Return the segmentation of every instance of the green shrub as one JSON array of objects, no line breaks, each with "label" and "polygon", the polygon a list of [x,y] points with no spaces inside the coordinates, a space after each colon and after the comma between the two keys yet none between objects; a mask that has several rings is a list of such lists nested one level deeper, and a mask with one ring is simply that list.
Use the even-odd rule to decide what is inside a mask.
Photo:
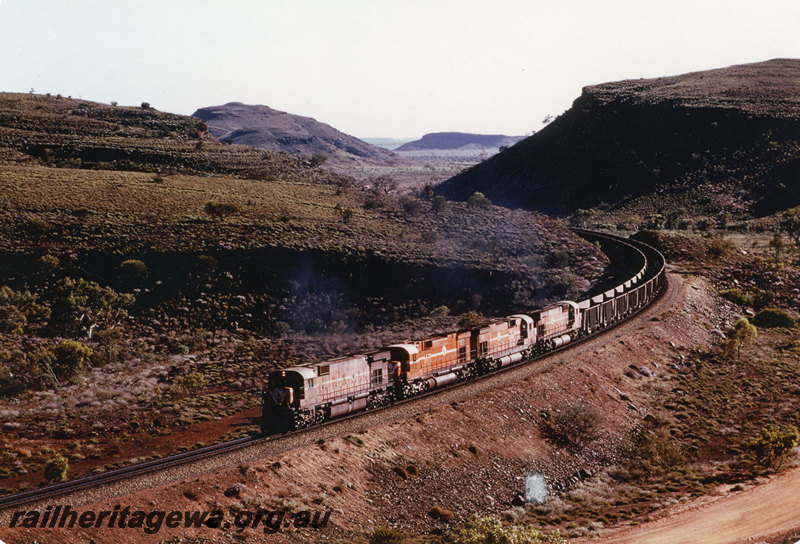
[{"label": "green shrub", "polygon": [[564,539],[556,532],[548,534],[544,533],[532,526],[505,526],[499,520],[489,517],[483,517],[473,514],[462,529],[453,535],[449,535],[445,541],[451,544],[486,544],[490,543],[497,544],[556,544],[563,543]]},{"label": "green shrub", "polygon": [[759,327],[766,328],[780,327],[791,328],[795,326],[796,322],[786,311],[779,308],[769,307],[759,311],[753,319],[753,323]]},{"label": "green shrub", "polygon": [[404,533],[392,528],[386,527],[379,527],[372,531],[369,537],[369,544],[400,544],[404,541],[405,537]]},{"label": "green shrub", "polygon": [[45,466],[44,471],[44,477],[46,482],[51,483],[56,483],[66,481],[66,475],[69,468],[69,462],[67,458],[62,455],[57,453],[51,457]]},{"label": "green shrub", "polygon": [[45,270],[51,272],[59,268],[60,264],[60,261],[58,257],[48,254],[46,254],[39,257],[38,262]]},{"label": "green shrub", "polygon": [[193,372],[179,378],[178,382],[179,386],[187,389],[193,391],[205,387],[207,383],[205,376],[199,372]]},{"label": "green shrub", "polygon": [[734,303],[744,307],[753,307],[753,298],[747,295],[738,288],[733,288],[731,289],[726,289],[721,291],[720,294],[722,297]]},{"label": "green shrub", "polygon": [[0,291],[0,332],[18,334],[22,334],[31,323],[42,324],[51,315],[48,307],[38,303],[38,297],[28,291],[17,291],[7,286],[1,286]]},{"label": "green shrub", "polygon": [[735,348],[737,351],[737,357],[740,357],[740,353],[742,345],[747,344],[753,344],[757,336],[757,332],[756,327],[751,324],[746,318],[740,318],[737,322],[734,327],[725,332],[728,340],[725,346],[725,351],[731,353]]},{"label": "green shrub", "polygon": [[487,209],[491,205],[491,201],[481,192],[476,191],[468,198],[467,202],[470,206],[483,209]]},{"label": "green shrub", "polygon": [[784,427],[780,427],[776,425],[761,428],[761,436],[748,441],[744,445],[744,450],[749,453],[761,464],[767,467],[771,467],[776,464],[779,466],[787,455],[797,444],[800,434],[795,426],[791,425]]},{"label": "green shrub", "polygon": [[83,371],[87,368],[89,359],[92,353],[91,348],[78,341],[64,339],[54,347],[52,351],[54,358],[53,369],[58,376],[69,377]]},{"label": "green shrub", "polygon": [[121,262],[118,270],[120,280],[129,285],[138,285],[146,279],[148,275],[147,268],[143,261],[135,259],[129,259]]},{"label": "green shrub", "polygon": [[431,310],[430,316],[435,317],[444,317],[450,315],[450,309],[446,305],[442,305]]}]

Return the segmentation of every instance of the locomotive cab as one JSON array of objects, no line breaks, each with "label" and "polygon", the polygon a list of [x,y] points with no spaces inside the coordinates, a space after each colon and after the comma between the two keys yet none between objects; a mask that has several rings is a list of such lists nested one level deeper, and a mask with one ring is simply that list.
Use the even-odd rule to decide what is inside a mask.
[{"label": "locomotive cab", "polygon": [[407,379],[416,377],[419,372],[416,363],[418,359],[419,351],[417,347],[411,344],[396,344],[388,347],[390,354],[390,361],[399,365],[400,374],[406,377]]},{"label": "locomotive cab", "polygon": [[274,371],[269,374],[267,389],[263,392],[262,417],[262,432],[269,433],[275,433],[284,432],[290,429],[290,424],[293,420],[293,415],[296,410],[301,407],[306,398],[307,390],[314,387],[313,378],[315,374],[313,370],[303,367],[293,367]]}]

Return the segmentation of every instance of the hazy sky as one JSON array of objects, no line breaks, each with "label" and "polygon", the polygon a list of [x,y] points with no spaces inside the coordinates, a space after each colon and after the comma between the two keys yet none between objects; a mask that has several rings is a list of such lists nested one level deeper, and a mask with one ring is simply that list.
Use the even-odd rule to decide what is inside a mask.
[{"label": "hazy sky", "polygon": [[355,136],[406,137],[437,131],[525,134],[541,128],[544,115],[562,113],[580,93],[583,85],[621,79],[668,75],[782,57],[800,57],[800,3],[796,0],[667,0],[177,0],[0,0],[0,91],[51,93],[131,106],[147,101],[159,110],[190,114],[199,107],[234,101],[259,104],[318,119]]}]

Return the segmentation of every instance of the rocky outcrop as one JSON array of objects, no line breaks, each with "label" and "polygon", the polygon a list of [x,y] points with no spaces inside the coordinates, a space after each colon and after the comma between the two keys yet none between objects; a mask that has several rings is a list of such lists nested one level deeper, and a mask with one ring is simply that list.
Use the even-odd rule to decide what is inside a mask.
[{"label": "rocky outcrop", "polygon": [[541,131],[501,153],[438,186],[437,191],[452,199],[466,199],[477,190],[483,192],[493,203],[564,214],[586,207],[646,204],[649,211],[666,212],[658,206],[670,206],[702,213],[723,211],[735,215],[765,214],[800,203],[797,181],[800,170],[800,60],[775,60],[766,62],[649,80],[632,80],[586,87],[571,109]]}]

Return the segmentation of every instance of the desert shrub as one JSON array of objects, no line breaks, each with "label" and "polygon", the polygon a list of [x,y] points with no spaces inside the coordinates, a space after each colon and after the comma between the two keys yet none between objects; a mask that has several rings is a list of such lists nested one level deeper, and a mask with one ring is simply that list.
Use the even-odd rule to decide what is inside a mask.
[{"label": "desert shrub", "polygon": [[429,313],[433,317],[444,317],[450,315],[450,309],[446,305],[442,305],[435,308]]},{"label": "desert shrub", "polygon": [[443,212],[446,206],[447,202],[445,197],[441,195],[436,195],[431,202],[431,211],[434,213],[438,213]]},{"label": "desert shrub", "polygon": [[450,510],[437,505],[432,507],[428,514],[431,518],[442,521],[447,522],[453,521],[455,517],[454,513]]},{"label": "desert shrub", "polygon": [[151,109],[151,106],[149,102],[142,102],[140,107],[143,109],[147,110]]},{"label": "desert shrub", "polygon": [[328,160],[327,156],[318,153],[313,155],[309,160],[309,164],[313,167],[317,167],[323,164]]},{"label": "desert shrub", "polygon": [[666,469],[682,465],[684,461],[684,453],[680,443],[675,440],[666,428],[659,428],[647,432],[643,432],[637,435],[635,443],[635,450],[638,457],[652,464],[660,467]]},{"label": "desert shrub", "polygon": [[468,198],[467,203],[472,207],[484,209],[488,208],[491,204],[491,202],[482,192],[476,191]]},{"label": "desert shrub", "polygon": [[693,223],[694,222],[690,219],[679,219],[676,226],[678,230],[688,230],[692,227]]},{"label": "desert shrub", "polygon": [[365,196],[364,201],[363,207],[366,209],[376,209],[385,207],[386,203],[385,197],[377,193],[371,192]]},{"label": "desert shrub", "polygon": [[48,307],[38,302],[38,297],[28,291],[17,291],[7,286],[0,286],[0,332],[22,334],[31,323],[41,324],[50,317],[50,311]]},{"label": "desert shrub", "polygon": [[22,334],[28,323],[26,316],[14,305],[7,304],[0,306],[0,332],[15,334]]},{"label": "desert shrub", "polygon": [[740,318],[735,325],[735,326],[726,331],[727,341],[723,349],[730,354],[736,348],[738,358],[740,355],[741,347],[745,344],[753,344],[757,336],[757,332],[756,327],[751,324],[746,318]]},{"label": "desert shrub", "polygon": [[52,308],[53,320],[59,330],[70,336],[83,334],[91,339],[95,330],[115,327],[124,321],[128,316],[127,309],[133,305],[135,299],[131,294],[118,293],[109,287],[103,287],[96,283],[82,279],[65,278],[56,286],[56,298]]},{"label": "desert shrub", "polygon": [[782,217],[779,224],[782,231],[786,232],[793,240],[798,247],[800,247],[800,207],[795,207],[783,212]]},{"label": "desert shrub", "polygon": [[736,250],[736,245],[729,240],[722,238],[715,238],[709,243],[707,251],[712,258],[719,258],[732,253]]},{"label": "desert shrub", "polygon": [[758,312],[753,319],[753,323],[758,327],[767,328],[780,327],[791,328],[795,326],[796,322],[785,310],[773,307],[768,307]]},{"label": "desert shrub", "polygon": [[379,527],[374,529],[369,536],[369,544],[401,544],[405,539],[404,533],[395,529],[387,527]]},{"label": "desert shrub", "polygon": [[410,216],[416,215],[420,213],[422,209],[422,203],[420,200],[410,196],[404,196],[399,199],[399,201],[405,215]]},{"label": "desert shrub", "polygon": [[520,526],[511,526],[503,525],[499,520],[489,517],[483,517],[473,514],[460,530],[452,534],[446,535],[443,541],[449,544],[484,544],[488,543],[505,544],[554,544],[563,543],[564,539],[556,532],[547,534],[530,525]]},{"label": "desert shrub", "polygon": [[752,307],[757,311],[759,311],[774,304],[776,299],[776,293],[771,290],[767,289],[757,291],[753,297],[753,302]]},{"label": "desert shrub", "polygon": [[474,311],[470,311],[461,315],[458,321],[458,327],[461,329],[472,329],[476,327],[481,325],[485,320],[482,314]]},{"label": "desert shrub", "polygon": [[753,298],[747,295],[738,288],[734,288],[730,289],[721,290],[720,294],[722,297],[734,303],[744,307],[751,307],[753,304]]},{"label": "desert shrub", "polygon": [[580,449],[596,438],[599,417],[592,407],[581,405],[571,405],[558,410],[548,410],[543,415],[543,420],[540,427],[543,434],[555,444],[573,449]]},{"label": "desert shrub", "polygon": [[140,260],[134,259],[129,259],[121,262],[119,266],[118,274],[121,281],[129,285],[138,285],[147,278],[148,274],[146,264]]},{"label": "desert shrub", "polygon": [[12,356],[10,352],[0,352],[0,397],[11,396],[15,395],[21,392],[25,389],[25,383],[17,373],[13,372],[6,364]]},{"label": "desert shrub", "polygon": [[224,221],[229,216],[239,212],[239,208],[235,204],[225,203],[220,203],[213,201],[208,201],[204,208],[205,213],[214,218]]},{"label": "desert shrub", "polygon": [[60,259],[54,255],[47,254],[40,256],[37,261],[46,271],[51,272],[59,268],[60,264]]},{"label": "desert shrub", "polygon": [[78,373],[86,369],[88,365],[88,361],[92,354],[92,349],[80,342],[68,339],[64,339],[52,349],[54,360],[52,366],[55,373],[60,376],[69,377]]},{"label": "desert shrub", "polygon": [[192,372],[181,377],[178,381],[179,386],[192,391],[205,387],[207,383],[205,376],[199,372]]},{"label": "desert shrub", "polygon": [[354,212],[351,208],[347,207],[343,207],[338,204],[334,207],[339,211],[341,218],[342,224],[349,224],[354,216]]},{"label": "desert shrub", "polygon": [[714,220],[710,218],[703,217],[703,218],[698,219],[695,225],[696,229],[701,232],[707,232],[712,230],[717,226]]},{"label": "desert shrub", "polygon": [[664,228],[666,221],[665,217],[661,214],[651,214],[645,218],[642,228],[652,230],[659,230]]},{"label": "desert shrub", "polygon": [[745,443],[743,449],[748,453],[754,457],[756,461],[766,467],[780,466],[787,455],[797,444],[800,434],[795,426],[791,425],[783,427],[776,425],[770,425],[761,429],[761,436],[750,440]]},{"label": "desert shrub", "polygon": [[66,475],[69,468],[69,462],[67,458],[60,454],[56,453],[48,461],[44,469],[44,477],[46,482],[51,483],[56,483],[66,481]]},{"label": "desert shrub", "polygon": [[40,219],[32,218],[34,219],[28,219],[23,222],[20,227],[21,231],[34,239],[39,239],[50,231],[52,227],[48,222]]}]

